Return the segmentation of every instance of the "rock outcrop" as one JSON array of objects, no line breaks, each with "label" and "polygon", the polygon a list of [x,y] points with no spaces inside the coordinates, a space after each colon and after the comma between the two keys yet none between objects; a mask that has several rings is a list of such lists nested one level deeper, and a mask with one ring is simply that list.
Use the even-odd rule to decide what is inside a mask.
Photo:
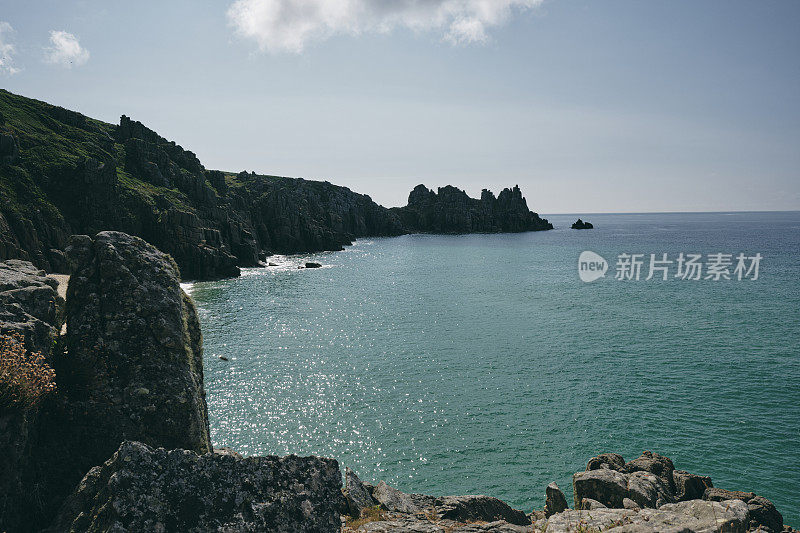
[{"label": "rock outcrop", "polygon": [[179,270],[171,258],[139,238],[117,232],[101,232],[95,238],[75,236],[66,250],[74,266],[67,293],[68,356],[59,368],[61,376],[69,385],[67,392],[76,410],[90,414],[76,423],[86,428],[83,432],[86,445],[97,452],[100,459],[109,457],[123,440],[138,440],[150,445],[192,450],[201,453],[210,451],[208,422],[203,381],[202,339],[194,305],[180,287]]},{"label": "rock outcrop", "polygon": [[46,276],[44,271],[37,268],[29,262],[18,260],[8,260],[0,264],[0,334],[17,334],[22,337],[28,350],[49,356],[60,330],[63,319],[64,301],[57,294],[57,281]]},{"label": "rock outcrop", "polygon": [[545,516],[549,517],[555,514],[562,512],[568,508],[568,505],[565,497],[563,493],[555,482],[552,482],[546,488],[546,496],[544,512]]},{"label": "rock outcrop", "polygon": [[452,186],[440,187],[436,193],[423,185],[419,185],[410,192],[407,206],[393,209],[399,216],[406,232],[417,233],[441,233],[448,234],[518,232],[553,229],[552,224],[529,210],[518,186],[511,189],[506,188],[495,198],[494,194],[484,188],[480,199],[470,198],[464,191]]},{"label": "rock outcrop", "polygon": [[686,510],[691,509],[704,513],[703,509],[715,509],[696,502],[723,502],[730,507],[733,501],[745,502],[745,506],[735,505],[745,510],[744,529],[757,529],[777,533],[783,530],[783,518],[770,501],[753,493],[730,491],[713,487],[710,477],[691,474],[685,471],[675,469],[672,461],[668,458],[646,450],[640,457],[626,463],[619,454],[603,454],[590,460],[585,471],[575,473],[573,477],[573,491],[576,509],[625,509],[634,511],[641,510],[642,515],[657,519],[648,509]]},{"label": "rock outcrop", "polygon": [[138,442],[124,442],[104,465],[91,469],[65,503],[51,531],[55,532],[182,532],[186,533],[264,531],[279,533],[335,533],[341,530],[340,511],[343,505],[340,470],[335,460],[315,457],[275,456],[242,458],[236,454],[205,453],[201,455],[185,450],[154,449]]},{"label": "rock outcrop", "polygon": [[571,229],[580,229],[578,230],[587,229],[593,229],[593,224],[590,223],[583,220],[579,218],[578,220],[571,225]]},{"label": "rock outcrop", "polygon": [[[358,509],[358,513],[350,512],[351,516],[356,518],[364,516],[364,511],[372,507],[372,503],[379,505],[381,510],[377,519],[356,522],[359,531],[431,532],[470,531],[500,532],[505,531],[526,531],[532,520],[523,512],[515,509],[499,499],[483,495],[451,496],[439,497],[421,494],[407,494],[381,481],[377,486],[363,483],[353,472],[348,470],[347,479],[347,486],[344,493],[348,501],[350,509]],[[468,524],[481,524],[480,529],[469,529]]]}]

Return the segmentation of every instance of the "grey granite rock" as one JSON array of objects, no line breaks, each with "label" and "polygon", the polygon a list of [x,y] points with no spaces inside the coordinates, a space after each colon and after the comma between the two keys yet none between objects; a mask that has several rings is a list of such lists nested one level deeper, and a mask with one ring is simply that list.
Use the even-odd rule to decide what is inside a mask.
[{"label": "grey granite rock", "polygon": [[315,457],[275,456],[242,458],[229,454],[208,453],[201,455],[185,450],[154,449],[137,442],[124,442],[113,456],[101,466],[93,468],[83,479],[73,494],[67,498],[51,531],[99,533],[111,532],[176,531],[189,533],[216,532],[338,532],[341,527],[339,513],[343,504],[340,472],[336,460]]},{"label": "grey granite rock", "polygon": [[138,440],[150,445],[192,450],[201,453],[210,451],[208,423],[203,385],[202,339],[194,305],[179,285],[179,272],[173,260],[140,238],[117,232],[101,232],[94,239],[80,235],[71,239],[68,253],[74,267],[67,292],[68,358],[62,366],[75,411],[86,412],[86,416],[77,418],[76,423],[87,428],[82,440],[95,454],[95,465],[110,456],[123,440]]},{"label": "grey granite rock", "polygon": [[625,461],[621,455],[614,453],[603,453],[589,460],[586,470],[594,470],[604,468],[620,471],[622,471],[625,465]]},{"label": "grey granite rock", "polygon": [[57,281],[46,276],[44,271],[36,268],[31,262],[11,259],[0,263],[0,334],[18,334],[23,338],[27,349],[34,352],[39,352],[49,358],[53,345],[59,334],[61,326],[64,302],[57,294]]},{"label": "grey granite rock", "polygon": [[615,509],[601,508],[588,511],[582,510],[568,510],[546,519],[537,521],[535,525],[536,531],[545,530],[549,533],[563,533],[579,531],[612,531],[622,533],[710,533],[714,532],[743,533],[747,530],[747,506],[742,502],[734,500],[722,502],[712,502],[700,500],[694,500],[672,504],[667,504],[658,509]]},{"label": "grey granite rock", "polygon": [[451,520],[457,522],[491,522],[502,521],[516,525],[528,525],[530,521],[524,512],[512,508],[504,502],[496,498],[482,495],[473,495],[469,496],[448,496],[437,499],[435,503],[435,511],[440,520]]},{"label": "grey granite rock", "polygon": [[628,484],[628,475],[606,468],[578,472],[573,475],[573,485],[574,499],[577,507],[586,498],[597,500],[607,507],[618,508],[622,507],[623,499],[629,497]]},{"label": "grey granite rock", "polygon": [[622,470],[627,473],[632,473],[640,471],[648,472],[660,477],[667,486],[670,492],[674,492],[675,490],[673,475],[674,466],[671,460],[667,457],[647,451],[644,451],[640,457],[626,463]]}]

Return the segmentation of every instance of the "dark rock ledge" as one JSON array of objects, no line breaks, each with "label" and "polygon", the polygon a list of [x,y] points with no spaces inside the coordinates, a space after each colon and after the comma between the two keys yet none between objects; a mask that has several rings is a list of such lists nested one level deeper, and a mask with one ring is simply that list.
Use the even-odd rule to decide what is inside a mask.
[{"label": "dark rock ledge", "polygon": [[[545,510],[526,513],[488,495],[438,496],[404,493],[380,481],[377,485],[361,481],[353,470],[345,469],[345,488],[337,461],[318,457],[242,457],[232,450],[210,449],[202,364],[202,339],[192,301],[181,291],[176,263],[143,240],[122,233],[104,232],[94,237],[74,236],[68,249],[72,270],[65,309],[52,282],[31,264],[20,260],[0,263],[0,334],[17,333],[28,349],[41,350],[56,371],[57,389],[27,408],[0,406],[0,532],[99,532],[390,532],[486,533],[604,531],[629,532],[791,532],[773,503],[760,495],[714,488],[710,478],[675,469],[671,459],[648,451],[628,463],[617,453],[600,454],[573,476],[574,509],[554,482],[545,489]],[[68,325],[66,337],[58,337],[64,315]]]}]

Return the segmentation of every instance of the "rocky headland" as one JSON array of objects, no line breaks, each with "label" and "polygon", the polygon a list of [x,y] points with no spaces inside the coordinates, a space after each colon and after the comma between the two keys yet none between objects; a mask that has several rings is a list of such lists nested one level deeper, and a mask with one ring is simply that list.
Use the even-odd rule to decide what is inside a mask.
[{"label": "rocky headland", "polygon": [[[57,295],[55,282],[29,262],[13,260],[0,263],[0,347],[18,342],[23,349],[1,354],[0,376],[0,531],[99,532],[259,532],[464,532],[698,532],[791,531],[774,505],[761,495],[715,488],[709,477],[677,470],[670,459],[648,451],[630,462],[613,453],[598,455],[572,477],[573,508],[555,482],[543,489],[543,510],[518,510],[491,496],[437,496],[404,493],[384,483],[365,483],[349,468],[343,474],[336,460],[317,457],[243,457],[232,450],[211,448],[203,376],[202,339],[194,305],[180,288],[178,267],[173,259],[140,238],[117,232],[102,232],[94,236],[73,236],[65,250],[71,273],[66,302]],[[19,365],[33,350],[42,356]],[[40,376],[29,374],[32,362]],[[66,319],[66,334],[59,334]]]},{"label": "rocky headland", "polygon": [[0,90],[0,259],[22,259],[50,272],[68,271],[65,249],[70,235],[115,230],[138,236],[174,257],[185,279],[210,279],[237,276],[241,267],[259,266],[270,255],[340,250],[358,237],[390,236],[412,233],[520,232],[549,229],[553,226],[530,211],[518,187],[503,190],[497,198],[486,190],[479,201],[450,186],[439,189],[438,195],[421,185],[412,191],[407,207],[388,209],[372,201],[370,197],[327,182],[206,169],[195,154],[124,115],[118,124],[109,124],[63,108]]},{"label": "rocky headland", "polygon": [[406,207],[393,209],[407,232],[451,234],[537,231],[553,229],[552,224],[529,210],[518,186],[503,189],[497,197],[489,190],[483,189],[480,199],[470,198],[464,191],[452,186],[440,187],[436,193],[423,185],[418,185],[410,193]]}]

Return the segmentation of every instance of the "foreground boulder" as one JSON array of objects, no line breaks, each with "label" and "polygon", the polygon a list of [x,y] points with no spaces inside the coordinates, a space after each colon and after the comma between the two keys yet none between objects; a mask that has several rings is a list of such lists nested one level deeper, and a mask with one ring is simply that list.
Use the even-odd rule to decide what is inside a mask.
[{"label": "foreground boulder", "polygon": [[125,442],[104,465],[91,469],[64,504],[51,532],[138,532],[142,531],[219,532],[261,531],[280,532],[338,532],[341,528],[339,512],[343,504],[340,470],[335,460],[315,457],[275,456],[242,458],[236,454],[207,453],[200,456],[192,451],[155,449],[138,442]]},{"label": "foreground boulder", "polygon": [[73,236],[67,251],[74,268],[67,292],[68,356],[60,369],[68,383],[71,403],[86,415],[76,422],[85,427],[82,442],[93,452],[96,465],[108,458],[123,440],[138,440],[150,445],[186,449],[202,453],[210,451],[208,422],[203,382],[202,338],[194,305],[180,287],[178,268],[172,259],[141,239],[120,232],[101,232],[93,239],[87,236]]},{"label": "foreground boulder", "polygon": [[722,502],[714,502],[699,500],[664,505],[658,509],[623,509],[595,508],[591,512],[568,510],[536,522],[535,526],[536,532],[545,530],[549,533],[592,531],[702,533],[720,532],[731,533],[743,533],[748,530],[748,509],[744,502],[733,500]]},{"label": "foreground boulder", "polygon": [[[68,327],[65,342],[67,352],[55,351],[52,356],[57,385],[55,393],[42,404],[34,418],[28,416],[27,425],[5,426],[8,431],[27,438],[28,446],[16,455],[26,458],[10,471],[21,480],[9,513],[0,519],[10,531],[33,531],[50,523],[60,504],[90,468],[105,462],[125,440],[139,440],[149,445],[187,449],[203,454],[210,451],[207,413],[203,385],[202,339],[194,305],[180,288],[178,270],[171,258],[137,237],[117,232],[102,232],[95,237],[75,236],[67,250],[73,269],[67,291],[66,316]],[[27,315],[41,315],[40,307],[52,316],[52,307],[36,304],[41,299],[54,298],[54,287],[46,280],[31,288],[31,297],[24,300]],[[18,527],[6,526],[9,516],[22,517]],[[58,331],[59,321],[46,324],[49,332]],[[14,306],[3,305],[4,312]]]}]

